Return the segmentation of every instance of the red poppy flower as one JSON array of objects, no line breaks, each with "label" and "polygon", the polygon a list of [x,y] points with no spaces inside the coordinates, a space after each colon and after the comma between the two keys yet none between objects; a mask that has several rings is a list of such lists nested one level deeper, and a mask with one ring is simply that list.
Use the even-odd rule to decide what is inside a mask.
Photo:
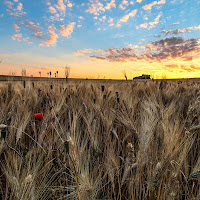
[{"label": "red poppy flower", "polygon": [[42,120],[44,115],[44,113],[36,113],[38,114],[34,114],[36,120]]}]

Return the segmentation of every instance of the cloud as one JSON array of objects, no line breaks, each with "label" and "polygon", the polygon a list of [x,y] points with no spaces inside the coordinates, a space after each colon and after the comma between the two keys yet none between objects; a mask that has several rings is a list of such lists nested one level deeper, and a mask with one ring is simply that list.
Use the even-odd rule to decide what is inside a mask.
[{"label": "cloud", "polygon": [[82,49],[84,50],[79,50],[75,52],[74,51],[74,55],[79,56],[89,54],[99,53],[103,51],[102,50],[98,50],[88,49]]},{"label": "cloud", "polygon": [[200,66],[197,66],[189,64],[166,64],[165,66],[165,70],[172,72],[177,72],[175,71],[182,72],[196,72],[200,70]]},{"label": "cloud", "polygon": [[144,6],[143,7],[144,10],[151,10],[153,6],[163,4],[167,3],[166,2],[166,0],[161,0],[159,1],[155,1],[151,3]]},{"label": "cloud", "polygon": [[85,11],[87,12],[95,14],[93,15],[98,15],[103,12],[104,14],[105,10],[104,5],[103,4],[98,1],[100,0],[90,0],[90,2],[88,10]]},{"label": "cloud", "polygon": [[40,39],[43,38],[43,33],[40,29],[40,23],[35,22],[31,21],[28,19],[24,20],[24,21],[20,19],[18,19],[18,21],[21,25],[22,26],[24,27],[31,32],[31,37],[36,39]]},{"label": "cloud", "polygon": [[17,10],[22,11],[23,8],[23,4],[21,3],[19,3],[17,7]]},{"label": "cloud", "polygon": [[64,25],[60,25],[60,30],[59,28],[60,32],[60,36],[61,35],[65,37],[68,37],[73,33],[74,27],[76,23],[74,22],[72,22],[72,23],[68,25],[65,27]]},{"label": "cloud", "polygon": [[36,39],[40,39],[40,40],[44,38],[42,36],[35,33],[36,34],[31,35],[32,38]]},{"label": "cloud", "polygon": [[119,8],[123,10],[126,9],[126,8],[129,4],[130,3],[126,0],[122,0],[122,2],[119,6]]},{"label": "cloud", "polygon": [[49,26],[48,29],[49,33],[49,37],[46,39],[45,43],[39,45],[42,46],[46,46],[50,47],[51,46],[55,46],[55,45],[57,41],[58,36],[55,32],[55,28],[53,26]]},{"label": "cloud", "polygon": [[10,1],[4,1],[4,4],[10,9],[12,9],[13,3]]},{"label": "cloud", "polygon": [[70,9],[73,5],[72,3],[68,3],[67,5]]},{"label": "cloud", "polygon": [[113,7],[116,7],[115,0],[111,0],[111,2],[106,4],[108,5],[105,6],[106,11],[107,10],[109,10]]},{"label": "cloud", "polygon": [[141,3],[142,1],[143,0],[138,0],[135,2]]},{"label": "cloud", "polygon": [[57,13],[56,9],[54,7],[50,6],[49,8],[49,12],[53,14]]},{"label": "cloud", "polygon": [[127,22],[128,21],[130,17],[134,17],[136,15],[137,11],[137,9],[133,10],[127,15],[124,15],[120,20],[120,22]]},{"label": "cloud", "polygon": [[[106,50],[102,50],[101,54],[94,55],[90,55],[91,58],[99,60],[105,60],[111,62],[124,62],[133,61],[137,62],[138,61],[145,61],[150,63],[155,62],[167,62],[170,60],[178,59],[179,61],[186,62],[192,61],[193,59],[200,58],[200,39],[184,39],[180,37],[172,37],[170,38],[166,38],[149,43],[145,45],[131,45],[131,47],[119,48],[110,48]],[[95,49],[91,51],[87,50],[82,51],[78,51],[75,53],[85,55],[85,52],[89,54],[94,54]]]},{"label": "cloud", "polygon": [[93,15],[98,15],[103,13],[107,10],[109,10],[113,7],[116,7],[115,0],[111,0],[111,2],[106,4],[105,7],[103,3],[102,3],[98,0],[88,0],[90,1],[88,10],[85,11],[87,12],[95,14]]},{"label": "cloud", "polygon": [[154,20],[153,22],[149,22],[149,23],[146,22],[142,24],[138,27],[139,26],[135,27],[138,29],[139,27],[143,28],[147,28],[150,29],[154,27],[155,27],[155,24],[156,26],[159,22],[160,16],[161,18],[161,12]]},{"label": "cloud", "polygon": [[173,30],[167,30],[169,31],[163,30],[162,33],[165,33],[167,35],[171,33],[173,34],[177,34],[181,33],[190,32],[193,30],[199,30],[200,28],[200,24],[199,26],[189,27],[181,29],[176,29],[172,31]]},{"label": "cloud", "polygon": [[172,24],[173,26],[178,25],[181,23],[177,22]]},{"label": "cloud", "polygon": [[15,24],[13,24],[13,28],[17,30],[18,29],[20,28],[19,25]]},{"label": "cloud", "polygon": [[18,40],[18,41],[22,38],[22,34],[21,33],[19,34],[15,34],[10,37],[14,40]]},{"label": "cloud", "polygon": [[195,29],[193,27],[189,27],[187,28],[181,29],[177,29],[173,31],[173,34],[177,34],[187,32],[192,32],[190,31]]},{"label": "cloud", "polygon": [[21,17],[27,13],[23,12],[23,5],[22,3],[18,3],[17,7],[16,4],[18,1],[13,1],[16,3],[14,3],[10,1],[4,1],[4,4],[8,7],[7,11],[9,15],[12,15],[17,17]]},{"label": "cloud", "polygon": [[65,11],[66,10],[66,6],[63,2],[63,0],[57,0],[57,4],[55,6],[56,8],[62,11]]}]

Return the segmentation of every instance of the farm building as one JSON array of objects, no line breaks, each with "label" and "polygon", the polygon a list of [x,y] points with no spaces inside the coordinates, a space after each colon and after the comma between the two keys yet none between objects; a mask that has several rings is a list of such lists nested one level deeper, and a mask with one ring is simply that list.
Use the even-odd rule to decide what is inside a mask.
[{"label": "farm building", "polygon": [[135,77],[132,79],[150,79],[150,75],[145,75],[144,74],[141,76]]}]

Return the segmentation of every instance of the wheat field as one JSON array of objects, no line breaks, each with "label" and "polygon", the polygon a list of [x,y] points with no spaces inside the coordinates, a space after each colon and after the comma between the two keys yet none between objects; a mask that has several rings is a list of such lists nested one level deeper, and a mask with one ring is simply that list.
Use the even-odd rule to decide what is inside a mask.
[{"label": "wheat field", "polygon": [[[112,82],[108,81],[92,82],[88,81],[74,82],[44,82],[40,81],[34,82],[14,82],[10,81],[0,83],[0,120],[1,128],[0,151],[0,199],[13,200],[76,199],[80,200],[133,199],[165,199],[169,200],[184,199],[200,199],[200,82],[195,80],[171,81],[164,80],[160,81],[136,81]],[[42,120],[35,119],[34,113],[45,113]]]}]

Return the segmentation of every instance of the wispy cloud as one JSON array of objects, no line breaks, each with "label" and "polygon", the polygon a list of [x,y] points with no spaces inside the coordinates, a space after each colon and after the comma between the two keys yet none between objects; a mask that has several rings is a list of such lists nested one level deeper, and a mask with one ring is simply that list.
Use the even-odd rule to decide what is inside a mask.
[{"label": "wispy cloud", "polygon": [[166,2],[166,0],[161,0],[159,1],[155,1],[151,3],[144,6],[143,7],[144,10],[151,10],[153,6],[163,4],[167,3]]},{"label": "wispy cloud", "polygon": [[70,23],[70,24],[66,26],[64,25],[60,25],[60,30],[59,28],[60,32],[60,35],[66,37],[68,37],[73,33],[74,27],[76,23],[74,22]]},{"label": "wispy cloud", "polygon": [[20,28],[19,25],[15,24],[13,24],[13,28],[17,30]]},{"label": "wispy cloud", "polygon": [[[180,37],[173,37],[169,38],[166,38],[149,43],[145,45],[131,45],[131,47],[117,48],[110,48],[106,50],[102,50],[101,54],[94,55],[90,55],[91,58],[101,60],[106,60],[110,62],[120,62],[137,61],[142,60],[148,62],[165,62],[170,60],[179,59],[179,61],[183,61],[185,62],[190,61],[196,58],[200,58],[200,44],[199,39],[184,39]],[[81,50],[76,52],[76,53],[81,55],[85,55],[85,53],[90,54],[94,54],[93,52],[98,53],[94,50]]]},{"label": "wispy cloud", "polygon": [[18,41],[22,38],[22,34],[21,33],[19,34],[15,34],[10,37],[14,40],[18,40]]},{"label": "wispy cloud", "polygon": [[115,8],[116,7],[115,0],[111,0],[111,2],[106,4],[108,5],[105,6],[106,11],[107,10],[110,10],[113,6]]},{"label": "wispy cloud", "polygon": [[200,70],[200,66],[197,66],[190,64],[185,65],[187,64],[166,64],[165,66],[165,70],[169,71],[170,72],[176,72],[178,71],[179,73],[188,72],[196,72]]},{"label": "wispy cloud", "polygon": [[119,6],[120,9],[125,10],[126,8],[129,4],[130,3],[126,0],[122,0],[122,2]]},{"label": "wispy cloud", "polygon": [[87,12],[95,14],[93,15],[98,15],[103,13],[107,10],[109,10],[113,7],[116,7],[115,0],[111,0],[111,2],[106,4],[107,5],[105,5],[98,0],[88,0],[91,2],[87,5],[89,6],[88,10],[85,11]]},{"label": "wispy cloud", "polygon": [[49,8],[49,12],[53,14],[57,13],[56,9],[54,7],[50,6]]},{"label": "wispy cloud", "polygon": [[133,10],[129,13],[130,14],[125,15],[120,19],[119,23],[123,22],[123,23],[128,21],[130,17],[134,17],[136,15],[137,11],[137,9]]},{"label": "wispy cloud", "polygon": [[99,53],[103,51],[101,50],[87,49],[82,49],[84,50],[79,50],[75,52],[74,51],[74,55],[78,56],[90,54]]},{"label": "wispy cloud", "polygon": [[169,31],[163,30],[162,33],[165,33],[167,35],[171,33],[173,34],[177,34],[181,33],[190,32],[195,30],[199,30],[200,29],[200,25],[197,26],[184,28],[182,29],[168,30]]},{"label": "wispy cloud", "polygon": [[66,8],[66,6],[63,2],[63,0],[57,0],[57,4],[55,4],[55,7],[62,12],[65,12]]},{"label": "wispy cloud", "polygon": [[149,23],[146,22],[142,24],[138,27],[137,25],[137,29],[140,27],[141,28],[146,28],[150,29],[154,27],[155,27],[155,24],[156,26],[159,22],[159,20],[162,14],[160,13],[154,20],[153,22],[149,22]]},{"label": "wispy cloud", "polygon": [[176,23],[172,23],[173,26],[181,24],[178,22],[174,22]]},{"label": "wispy cloud", "polygon": [[40,44],[40,46],[45,46],[50,47],[51,46],[55,46],[55,45],[57,41],[58,36],[55,32],[56,29],[52,26],[49,26],[48,29],[49,33],[49,37],[46,39],[45,43]]},{"label": "wispy cloud", "polygon": [[8,8],[7,11],[9,15],[12,15],[17,17],[21,17],[27,13],[23,11],[23,5],[22,3],[18,3],[18,1],[14,1],[14,3],[10,1],[4,1],[4,3],[7,7]]}]

